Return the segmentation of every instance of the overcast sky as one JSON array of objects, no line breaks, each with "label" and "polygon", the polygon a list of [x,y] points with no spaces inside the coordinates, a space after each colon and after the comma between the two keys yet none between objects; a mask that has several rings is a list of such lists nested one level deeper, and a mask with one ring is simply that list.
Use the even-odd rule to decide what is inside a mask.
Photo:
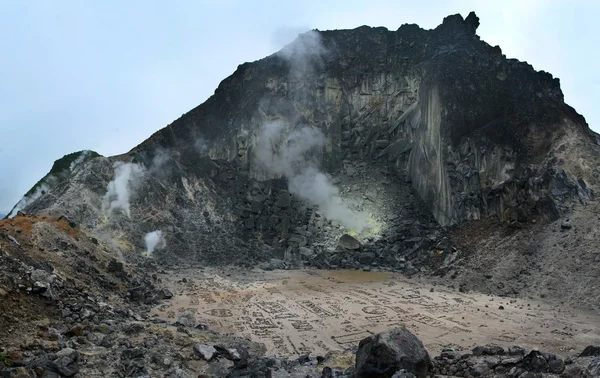
[{"label": "overcast sky", "polygon": [[596,25],[600,10],[600,1],[556,1],[548,0],[490,1],[458,0],[424,1],[376,0],[354,1],[301,0],[297,1],[226,0],[218,1],[153,1],[149,0],[29,1],[0,0],[0,214],[10,209],[30,187],[50,169],[53,161],[68,153],[84,149],[92,149],[104,155],[113,155],[125,152],[209,97],[222,79],[233,73],[239,64],[259,59],[280,49],[300,32],[315,28],[322,30],[355,28],[362,25],[383,26],[395,31],[403,23],[416,23],[427,29],[435,28],[448,14],[461,13],[464,17],[474,9],[480,18],[479,36],[492,45],[499,45],[507,56],[527,61],[539,70],[545,70],[560,78],[566,101],[585,116],[592,129],[600,131],[600,112],[596,103],[600,95],[600,26]]}]

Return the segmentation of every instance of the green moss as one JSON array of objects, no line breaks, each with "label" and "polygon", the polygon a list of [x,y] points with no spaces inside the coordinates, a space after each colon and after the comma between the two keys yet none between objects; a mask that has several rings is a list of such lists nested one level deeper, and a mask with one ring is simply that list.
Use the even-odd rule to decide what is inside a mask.
[{"label": "green moss", "polygon": [[9,355],[5,354],[0,354],[0,362],[2,362],[5,366],[10,367],[12,364],[12,362]]}]

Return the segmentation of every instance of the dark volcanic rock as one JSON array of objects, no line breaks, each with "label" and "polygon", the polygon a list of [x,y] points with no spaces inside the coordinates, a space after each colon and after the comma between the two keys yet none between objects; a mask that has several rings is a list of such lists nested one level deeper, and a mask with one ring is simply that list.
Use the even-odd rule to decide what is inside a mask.
[{"label": "dark volcanic rock", "polygon": [[346,234],[345,234],[340,237],[340,238],[337,244],[343,248],[350,250],[356,250],[360,249],[361,245],[359,241],[350,235]]},{"label": "dark volcanic rock", "polygon": [[431,364],[430,358],[421,341],[405,328],[397,328],[364,339],[360,342],[356,357],[355,378],[391,377],[399,370],[403,369],[416,376],[421,378],[429,376]]},{"label": "dark volcanic rock", "polygon": [[584,350],[579,356],[581,357],[600,356],[600,346],[594,345],[588,345]]}]

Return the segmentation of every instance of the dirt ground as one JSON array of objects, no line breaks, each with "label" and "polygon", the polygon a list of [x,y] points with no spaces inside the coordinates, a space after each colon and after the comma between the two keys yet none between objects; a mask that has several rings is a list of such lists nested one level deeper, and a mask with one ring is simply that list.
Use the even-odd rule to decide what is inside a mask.
[{"label": "dirt ground", "polygon": [[446,287],[433,286],[424,279],[410,279],[391,273],[337,270],[261,271],[187,269],[164,273],[161,278],[174,292],[174,298],[154,309],[153,315],[173,322],[183,311],[193,310],[200,321],[216,331],[236,333],[266,345],[268,355],[295,356],[305,353],[318,354],[355,347],[362,338],[386,329],[404,324],[422,340],[431,353],[439,352],[444,345],[453,344],[466,351],[477,345],[493,343],[505,346],[515,345],[546,350],[561,355],[577,353],[587,345],[600,343],[600,314],[563,307],[541,301],[503,298],[474,293],[462,293]]}]

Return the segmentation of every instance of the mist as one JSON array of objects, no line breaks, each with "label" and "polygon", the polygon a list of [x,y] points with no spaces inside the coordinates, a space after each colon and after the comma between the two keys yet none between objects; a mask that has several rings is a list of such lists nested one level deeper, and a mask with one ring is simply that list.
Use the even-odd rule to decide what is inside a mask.
[{"label": "mist", "polygon": [[12,218],[17,215],[17,213],[39,198],[40,196],[49,191],[50,187],[55,179],[52,175],[45,178],[41,184],[39,184],[33,192],[22,197],[20,201],[19,201],[8,215],[9,218]]},{"label": "mist", "polygon": [[146,244],[146,252],[143,254],[147,257],[151,257],[156,248],[166,248],[166,242],[163,236],[163,231],[157,230],[152,232],[148,233],[144,236],[145,246]]},{"label": "mist", "polygon": [[127,163],[117,162],[114,164],[115,172],[114,178],[107,186],[107,192],[103,198],[102,207],[103,212],[108,216],[112,215],[114,210],[119,210],[125,213],[130,218],[131,216],[130,201],[133,191],[135,182],[143,176],[146,170],[141,165],[133,163]]},{"label": "mist", "polygon": [[289,130],[287,124],[283,122],[274,122],[262,125],[256,138],[256,160],[260,168],[275,176],[285,176],[288,181],[288,189],[290,193],[318,208],[326,218],[338,221],[345,227],[359,232],[368,226],[368,214],[350,209],[341,199],[339,189],[334,185],[326,174],[320,169],[318,157],[322,152],[325,142],[325,137],[321,131],[307,126],[303,126],[295,130]]}]

